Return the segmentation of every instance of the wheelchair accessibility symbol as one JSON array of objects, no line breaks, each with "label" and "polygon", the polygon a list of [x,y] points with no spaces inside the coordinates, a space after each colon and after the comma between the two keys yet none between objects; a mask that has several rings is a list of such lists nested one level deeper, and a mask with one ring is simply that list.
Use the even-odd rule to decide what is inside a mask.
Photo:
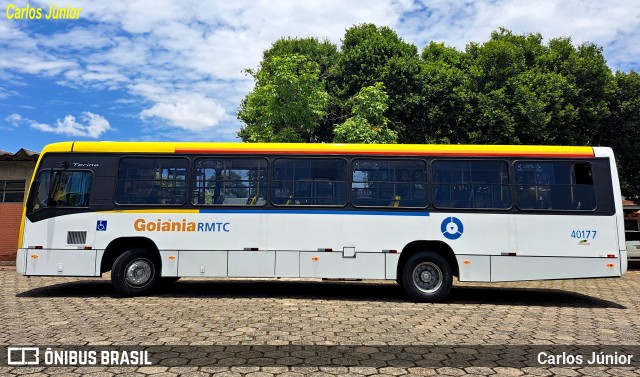
[{"label": "wheelchair accessibility symbol", "polygon": [[97,223],[96,227],[96,231],[106,231],[107,229],[107,221],[105,220],[98,220]]},{"label": "wheelchair accessibility symbol", "polygon": [[464,229],[462,222],[458,218],[454,217],[446,217],[441,224],[441,231],[445,238],[452,240],[455,240],[461,237]]}]

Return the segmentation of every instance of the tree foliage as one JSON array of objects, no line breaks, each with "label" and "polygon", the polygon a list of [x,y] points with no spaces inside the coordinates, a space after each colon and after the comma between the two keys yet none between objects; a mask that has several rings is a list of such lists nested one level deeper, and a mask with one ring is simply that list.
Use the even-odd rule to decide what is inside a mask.
[{"label": "tree foliage", "polygon": [[640,74],[633,71],[629,73],[617,72],[615,76],[614,95],[610,105],[611,115],[610,120],[602,136],[602,145],[611,146],[616,154],[623,195],[636,202],[640,202],[640,160],[639,156],[640,136]]},{"label": "tree foliage", "polygon": [[[410,119],[420,106],[421,93],[424,88],[423,83],[417,81],[421,68],[421,63],[415,46],[404,41],[391,29],[387,27],[377,27],[372,24],[362,24],[350,28],[346,32],[336,64],[335,74],[330,81],[333,85],[329,88],[344,105],[364,87],[370,87],[380,82],[385,86],[388,97],[388,105],[387,113],[390,128],[398,132],[403,132],[412,125]],[[349,114],[349,108],[343,105],[342,114]]]},{"label": "tree foliage", "polygon": [[[321,82],[326,94],[326,102],[325,113],[323,117],[317,119],[317,123],[313,132],[308,141],[313,142],[331,142],[333,137],[333,128],[337,122],[343,119],[341,107],[342,101],[335,98],[333,91],[327,90],[327,82],[333,75],[332,73],[335,69],[335,63],[338,57],[338,53],[337,46],[326,40],[322,41],[315,38],[281,38],[272,44],[270,48],[264,51],[263,56],[263,62],[273,59],[275,57],[286,57],[292,55],[300,55],[317,64],[319,71],[317,80]],[[245,141],[253,141],[247,136],[239,135]],[[245,121],[245,124],[250,125],[254,124]],[[261,71],[265,68],[261,66]],[[241,105],[241,110],[245,107]]]},{"label": "tree foliage", "polygon": [[306,142],[313,141],[313,134],[318,126],[318,122],[325,116],[328,96],[319,78],[320,70],[318,64],[300,54],[274,56],[264,60],[260,70],[247,72],[256,80],[256,85],[253,91],[246,96],[237,115],[246,125],[239,131],[239,135],[244,141],[259,142]]},{"label": "tree foliage", "polygon": [[502,28],[494,31],[486,42],[468,44],[463,51],[435,42],[428,43],[419,54],[417,47],[404,41],[391,28],[364,24],[348,28],[340,46],[313,38],[287,38],[276,41],[264,54],[260,69],[249,72],[256,81],[255,88],[244,98],[237,116],[245,123],[238,135],[245,141],[359,142],[518,144],[545,145],[611,145],[618,158],[624,195],[640,198],[640,179],[637,174],[639,166],[634,150],[640,140],[640,85],[637,72],[612,74],[604,58],[602,48],[590,43],[574,45],[570,38],[555,38],[545,42],[540,34],[519,35]]},{"label": "tree foliage", "polygon": [[397,143],[397,133],[388,128],[389,121],[384,113],[388,108],[387,102],[389,98],[384,89],[384,85],[379,82],[363,88],[353,97],[352,116],[343,123],[336,126],[334,130],[335,137],[333,141],[341,143],[363,143],[368,144],[377,143],[382,144]]}]

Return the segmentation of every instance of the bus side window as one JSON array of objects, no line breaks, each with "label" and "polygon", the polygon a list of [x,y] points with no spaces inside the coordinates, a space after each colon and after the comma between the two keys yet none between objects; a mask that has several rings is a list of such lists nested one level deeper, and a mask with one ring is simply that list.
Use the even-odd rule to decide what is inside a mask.
[{"label": "bus side window", "polygon": [[234,206],[262,206],[266,204],[265,198],[268,189],[267,180],[267,161],[262,158],[240,158],[230,157],[210,158],[196,158],[194,173],[194,191],[192,195],[192,204],[199,205]]},{"label": "bus side window", "polygon": [[590,211],[596,209],[595,195],[591,165],[585,161],[576,163],[564,161],[520,161],[515,163],[517,190],[517,207],[526,210]]},{"label": "bus side window", "polygon": [[143,204],[150,205],[182,205],[186,202],[188,159],[182,158],[125,157],[120,160],[116,184],[115,203],[123,205]]},{"label": "bus side window", "polygon": [[473,208],[506,209],[511,207],[511,196],[509,183],[508,164],[504,161],[435,160],[432,165],[432,170],[434,205],[438,208]]},{"label": "bus side window", "polygon": [[420,208],[427,207],[426,188],[426,161],[418,159],[383,159],[365,158],[353,160],[353,166],[351,192],[352,192],[351,203],[357,207]]},{"label": "bus side window", "polygon": [[279,158],[274,161],[274,184],[272,188],[272,204],[276,205],[343,206],[347,204],[346,177],[347,165],[345,160],[340,158]]},{"label": "bus side window", "polygon": [[573,194],[572,209],[579,210],[591,210],[595,209],[595,193],[593,185],[593,181],[591,165],[587,163],[575,163],[573,171]]}]

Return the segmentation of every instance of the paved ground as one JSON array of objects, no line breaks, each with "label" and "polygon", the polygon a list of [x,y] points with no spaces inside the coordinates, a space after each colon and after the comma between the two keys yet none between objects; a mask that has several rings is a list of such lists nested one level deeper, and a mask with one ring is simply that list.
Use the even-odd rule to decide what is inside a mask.
[{"label": "paved ground", "polygon": [[[405,302],[400,288],[388,282],[198,280],[179,281],[155,297],[123,299],[115,295],[106,276],[101,279],[50,278],[27,278],[16,275],[11,266],[0,268],[1,318],[0,343],[4,355],[8,345],[64,346],[59,350],[89,350],[124,350],[149,348],[153,365],[126,367],[9,367],[5,356],[0,365],[0,375],[84,375],[107,376],[117,374],[144,375],[248,375],[252,376],[345,375],[555,375],[573,376],[584,375],[640,376],[639,362],[631,367],[612,366],[595,367],[586,363],[590,353],[605,345],[604,353],[634,354],[634,359],[640,359],[640,270],[632,270],[621,279],[593,279],[561,281],[493,284],[456,284],[447,301],[440,304],[417,304]],[[540,365],[535,357],[541,353],[584,354],[584,364],[567,367]]]}]

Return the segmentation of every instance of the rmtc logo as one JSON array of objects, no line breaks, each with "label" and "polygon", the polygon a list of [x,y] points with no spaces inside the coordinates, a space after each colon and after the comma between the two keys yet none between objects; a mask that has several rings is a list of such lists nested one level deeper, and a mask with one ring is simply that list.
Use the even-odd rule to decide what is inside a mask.
[{"label": "rmtc logo", "polygon": [[157,219],[156,221],[150,221],[148,222],[144,219],[136,219],[133,225],[135,230],[141,232],[211,232],[229,232],[230,223],[226,222],[194,222],[183,219],[179,221]]},{"label": "rmtc logo", "polygon": [[441,226],[441,231],[444,236],[445,237],[450,240],[455,240],[461,237],[463,233],[464,227],[462,223],[458,218],[454,217],[447,217],[442,221]]}]

